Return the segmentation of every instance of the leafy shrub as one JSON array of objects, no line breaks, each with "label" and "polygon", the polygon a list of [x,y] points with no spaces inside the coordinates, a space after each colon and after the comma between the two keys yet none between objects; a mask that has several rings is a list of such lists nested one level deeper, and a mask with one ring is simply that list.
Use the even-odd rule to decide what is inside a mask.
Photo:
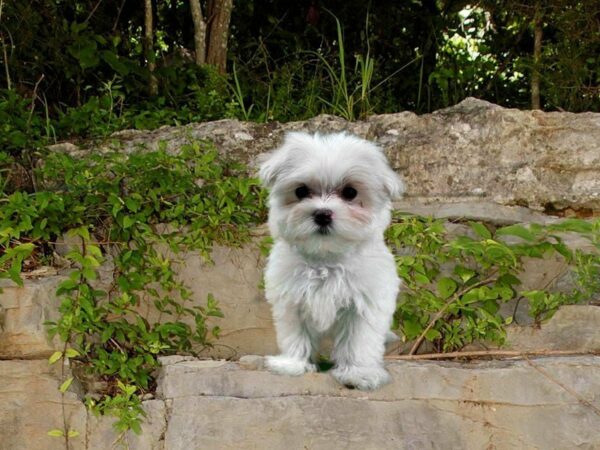
[{"label": "leafy shrub", "polygon": [[[208,261],[213,243],[238,245],[248,239],[249,226],[265,221],[265,200],[256,180],[246,177],[244,166],[220,158],[216,150],[207,143],[194,142],[183,146],[179,152],[170,155],[164,148],[154,151],[92,153],[80,158],[57,152],[49,154],[36,172],[38,191],[33,193],[17,192],[2,194],[0,214],[0,261],[9,277],[18,282],[23,259],[52,253],[52,243],[67,230],[80,243],[65,256],[73,268],[67,279],[60,284],[57,293],[62,299],[59,320],[48,324],[51,335],[59,334],[66,347],[50,359],[55,362],[63,358],[73,358],[78,366],[108,382],[108,388],[101,400],[89,402],[103,411],[118,413],[117,427],[139,429],[139,415],[130,412],[139,410],[139,396],[153,388],[153,372],[158,366],[157,355],[178,352],[193,352],[210,344],[211,338],[219,335],[219,328],[207,325],[207,317],[222,317],[216,299],[209,295],[204,306],[190,306],[192,292],[176,275],[179,255],[185,251],[197,251]],[[98,271],[102,263],[109,258],[114,262],[114,282],[107,293],[98,289]],[[150,306],[159,312],[159,318],[153,322],[144,313]]]},{"label": "leafy shrub", "polygon": [[[395,317],[397,326],[407,340],[419,339],[413,348],[415,352],[423,338],[433,343],[437,351],[454,351],[476,341],[488,341],[501,344],[505,337],[504,326],[513,320],[513,316],[503,316],[500,311],[501,304],[526,298],[529,302],[529,313],[537,322],[549,317],[562,305],[587,301],[600,291],[600,221],[567,220],[559,224],[544,226],[532,224],[528,227],[513,225],[492,230],[481,223],[469,222],[473,237],[465,235],[450,237],[441,220],[408,216],[398,216],[398,221],[391,226],[387,233],[388,241],[398,251],[397,264],[399,273],[404,282]],[[522,291],[519,276],[525,258],[544,258],[552,255],[560,256],[571,268],[576,286],[569,292],[554,292],[547,288],[531,291]],[[571,249],[565,244],[561,233],[574,232],[586,237],[597,251],[589,252]]]},{"label": "leafy shrub", "polygon": [[170,66],[159,68],[156,75],[160,77],[162,94],[150,100],[138,101],[134,93],[128,89],[123,79],[116,77],[111,81],[103,83],[98,95],[90,96],[86,102],[79,106],[67,108],[65,112],[61,113],[57,125],[59,136],[100,137],[125,128],[146,129],[154,129],[164,125],[176,125],[201,121],[216,120],[225,117],[236,117],[237,109],[232,101],[227,79],[210,66],[200,67],[185,61],[174,61]]},{"label": "leafy shrub", "polygon": [[13,90],[5,90],[0,90],[0,151],[6,152],[12,154],[17,154],[24,148],[34,148],[39,146],[47,135],[44,122],[40,116],[32,108],[32,104],[31,100],[22,97]]}]

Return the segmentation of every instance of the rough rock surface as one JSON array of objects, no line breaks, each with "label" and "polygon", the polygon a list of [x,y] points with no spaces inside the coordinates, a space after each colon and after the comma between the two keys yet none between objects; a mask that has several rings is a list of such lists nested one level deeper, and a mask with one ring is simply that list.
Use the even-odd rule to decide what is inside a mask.
[{"label": "rough rock surface", "polygon": [[552,318],[540,327],[532,326],[512,326],[507,328],[507,340],[506,347],[512,349],[520,351],[530,351],[539,349],[600,352],[600,306],[590,305],[567,305],[561,307]]},{"label": "rough rock surface", "polygon": [[[61,404],[61,395],[58,389],[61,383],[59,375],[60,369],[57,365],[49,366],[48,361],[46,359],[29,361],[18,360],[0,361],[0,450],[55,450],[65,449],[65,443],[62,438],[48,436],[47,432],[53,429],[63,429],[63,416]],[[65,395],[65,416],[69,424],[69,429],[79,432],[80,436],[71,438],[73,448],[80,449],[85,448],[87,413],[84,405],[76,393],[69,391]]]},{"label": "rough rock surface", "polygon": [[178,274],[193,290],[193,298],[203,304],[210,292],[217,300],[226,318],[210,321],[221,328],[220,336],[213,348],[207,350],[203,353],[222,358],[237,358],[246,354],[269,354],[277,350],[270,306],[264,298],[264,292],[259,288],[262,281],[264,261],[259,249],[257,240],[240,248],[229,248],[220,246],[213,249],[211,256],[214,264],[207,264],[198,255],[190,254],[185,256],[185,262]]},{"label": "rough rock surface", "polygon": [[[279,144],[285,131],[298,130],[329,132],[345,130],[378,142],[385,150],[393,165],[406,178],[408,199],[417,199],[419,204],[431,202],[483,204],[483,210],[489,204],[528,206],[536,210],[552,212],[563,209],[566,214],[587,214],[600,211],[600,114],[528,111],[508,109],[469,97],[459,104],[421,117],[409,112],[371,116],[367,121],[349,122],[336,117],[324,115],[302,122],[256,124],[229,120],[192,124],[182,127],[163,127],[152,132],[128,130],[111,135],[111,142],[117,141],[126,152],[141,147],[155,149],[163,140],[170,151],[176,149],[190,139],[211,140],[223,154],[245,161],[253,162],[258,154],[269,151]],[[60,144],[56,147],[75,152],[72,145]]]},{"label": "rough rock surface", "polygon": [[44,322],[58,319],[60,302],[54,294],[58,284],[63,278],[54,276],[33,280],[28,280],[23,288],[19,288],[9,281],[3,280],[0,286],[0,359],[15,358],[37,358],[49,356],[60,344],[60,338],[50,340]]},{"label": "rough rock surface", "polygon": [[162,394],[170,404],[164,448],[183,449],[202,443],[202,449],[243,449],[258,448],[281,449],[427,449],[442,448],[479,449],[550,448],[554,449],[595,448],[600,445],[600,416],[556,383],[573,389],[581,398],[598,406],[597,392],[600,387],[600,358],[554,358],[514,362],[497,362],[466,364],[444,363],[389,363],[388,367],[393,377],[392,384],[372,393],[349,390],[336,384],[328,374],[308,374],[298,378],[276,376],[263,371],[245,372],[232,363],[206,367],[204,362],[186,362],[164,368],[161,380]]},{"label": "rough rock surface", "polygon": [[[119,437],[111,427],[112,419],[87,414],[76,393],[66,392],[67,423],[70,429],[79,431],[80,435],[71,439],[71,449],[106,450],[119,447],[120,442],[139,450],[248,449],[431,449],[592,449],[600,447],[600,357],[588,356],[466,363],[436,362],[387,362],[393,382],[375,392],[362,392],[341,387],[326,373],[307,374],[300,377],[277,376],[261,370],[245,370],[239,364],[225,361],[204,361],[175,358],[165,361],[158,382],[157,398],[143,402],[147,416],[141,436],[129,432]],[[0,450],[52,450],[65,448],[63,439],[47,436],[48,429],[63,428],[57,369],[49,368],[46,361],[0,361],[0,372],[3,380],[0,389]]]},{"label": "rough rock surface", "polygon": [[[246,354],[269,354],[277,351],[275,336],[270,309],[259,286],[262,280],[264,260],[259,251],[258,242],[254,241],[240,248],[215,247],[211,255],[213,263],[206,263],[199,254],[178,255],[183,261],[178,271],[179,277],[192,289],[194,305],[205,306],[208,294],[212,294],[218,301],[226,319],[211,318],[210,323],[221,328],[220,337],[212,348],[206,348],[202,354],[223,358],[237,358]],[[57,320],[60,301],[54,294],[59,284],[64,278],[60,275],[25,281],[24,288],[18,288],[9,280],[0,284],[4,291],[0,293],[0,359],[19,358],[44,358],[63,347],[59,337],[49,341],[45,321]],[[151,321],[157,315],[156,310],[143,311]],[[189,324],[193,326],[193,319],[188,318]]]}]

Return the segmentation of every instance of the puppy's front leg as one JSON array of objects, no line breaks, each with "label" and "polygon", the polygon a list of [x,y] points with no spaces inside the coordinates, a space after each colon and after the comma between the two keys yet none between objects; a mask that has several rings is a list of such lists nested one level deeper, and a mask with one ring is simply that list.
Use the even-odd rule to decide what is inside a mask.
[{"label": "puppy's front leg", "polygon": [[316,366],[310,362],[313,351],[315,338],[301,318],[297,306],[288,304],[279,305],[275,304],[273,310],[278,344],[281,354],[277,356],[268,356],[266,359],[266,367],[271,371],[278,374],[297,376],[301,375],[306,372],[312,372],[316,371]]},{"label": "puppy's front leg", "polygon": [[387,321],[371,317],[367,319],[352,309],[344,314],[338,324],[332,357],[335,362],[335,366],[331,374],[342,384],[364,390],[375,389],[390,381],[390,377],[383,365],[383,357],[385,349],[385,338],[388,327],[381,327],[382,323],[387,323]]}]

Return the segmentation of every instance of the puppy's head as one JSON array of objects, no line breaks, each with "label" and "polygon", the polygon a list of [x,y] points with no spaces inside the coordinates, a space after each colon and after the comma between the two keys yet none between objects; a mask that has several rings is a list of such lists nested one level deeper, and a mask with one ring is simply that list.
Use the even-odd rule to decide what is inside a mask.
[{"label": "puppy's head", "polygon": [[282,147],[263,158],[259,174],[262,182],[270,191],[269,227],[274,237],[280,238],[310,254],[344,253],[361,242],[380,237],[390,221],[391,199],[400,196],[404,189],[401,179],[389,166],[384,154],[375,144],[352,135],[341,133],[324,135],[297,132],[287,134]]}]

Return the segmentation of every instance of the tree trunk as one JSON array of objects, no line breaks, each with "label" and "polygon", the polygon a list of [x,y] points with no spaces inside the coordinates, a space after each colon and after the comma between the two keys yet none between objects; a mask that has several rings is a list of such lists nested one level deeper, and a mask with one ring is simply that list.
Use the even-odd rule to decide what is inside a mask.
[{"label": "tree trunk", "polygon": [[206,55],[206,23],[202,14],[200,0],[190,0],[190,7],[192,19],[194,26],[194,28],[195,61],[197,65],[202,65],[205,63]]},{"label": "tree trunk", "polygon": [[152,0],[144,0],[144,39],[145,55],[147,62],[147,66],[150,73],[149,88],[149,94],[153,96],[157,95],[158,87],[156,78],[154,74],[155,68],[155,58],[153,44],[153,15]]},{"label": "tree trunk", "polygon": [[[2,33],[0,33],[0,41],[2,45],[3,59],[5,70],[7,86],[7,90],[11,90],[12,88],[10,75],[8,58],[8,53],[6,49],[6,44]],[[0,24],[2,18],[3,0],[0,0]]]},{"label": "tree trunk", "polygon": [[226,63],[229,27],[233,5],[233,0],[213,0],[209,2],[208,17],[208,46],[206,62],[217,67],[220,73],[226,73]]},{"label": "tree trunk", "polygon": [[436,34],[442,27],[441,18],[442,11],[438,7],[436,0],[421,0],[421,12],[419,16],[420,25],[424,31],[423,35],[425,38],[421,45],[422,57],[420,64],[420,73],[419,88],[417,92],[416,105],[417,112],[429,111],[430,107],[428,100],[423,107],[422,96],[424,88],[428,90],[428,85],[427,81],[431,73],[435,71],[437,64],[437,56],[439,43]]},{"label": "tree trunk", "polygon": [[540,100],[540,66],[542,47],[542,32],[543,16],[540,1],[538,0],[535,5],[534,26],[534,37],[533,60],[533,67],[531,81],[531,109],[541,109]]}]

